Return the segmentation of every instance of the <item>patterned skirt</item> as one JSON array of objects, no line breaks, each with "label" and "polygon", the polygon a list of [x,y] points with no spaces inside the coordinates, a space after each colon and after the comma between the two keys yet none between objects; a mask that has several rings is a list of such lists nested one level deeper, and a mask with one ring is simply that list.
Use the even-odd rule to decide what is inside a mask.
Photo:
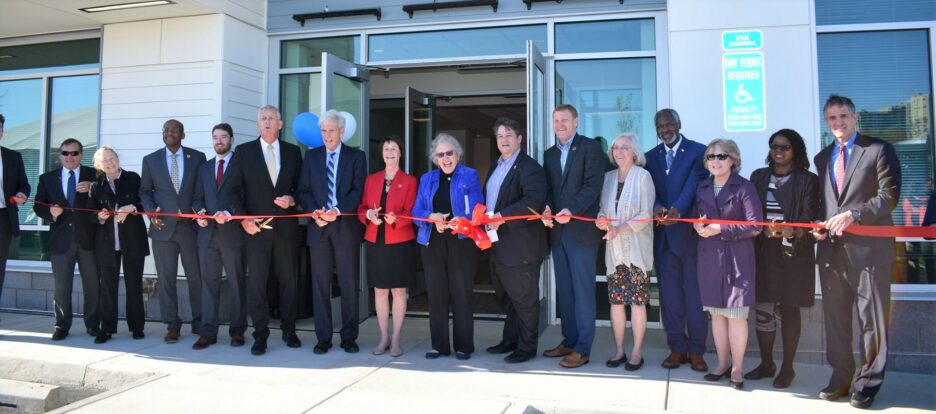
[{"label": "patterned skirt", "polygon": [[608,275],[607,280],[609,302],[613,305],[646,305],[649,301],[650,297],[649,288],[650,279],[643,270],[633,265],[617,265],[615,273]]}]

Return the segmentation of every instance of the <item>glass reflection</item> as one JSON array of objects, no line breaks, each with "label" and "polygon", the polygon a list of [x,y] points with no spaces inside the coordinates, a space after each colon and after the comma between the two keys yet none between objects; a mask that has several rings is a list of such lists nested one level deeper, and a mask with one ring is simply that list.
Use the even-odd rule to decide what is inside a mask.
[{"label": "glass reflection", "polygon": [[525,53],[526,40],[533,40],[536,47],[541,50],[547,50],[547,34],[545,25],[533,25],[529,26],[519,26],[408,33],[373,35],[368,37],[368,61],[395,61],[483,56],[518,55]]},{"label": "glass reflection", "polygon": [[[18,151],[22,154],[27,177],[34,194],[38,181],[38,177],[42,168],[40,157],[41,138],[42,92],[43,87],[41,78],[22,80],[0,81],[0,111],[6,119],[1,145],[7,148]],[[38,224],[38,220],[32,208],[33,204],[31,196],[26,204],[19,207],[19,219],[21,224]]]},{"label": "glass reflection", "polygon": [[83,147],[82,164],[91,167],[93,154],[97,148],[98,136],[98,120],[100,88],[99,75],[93,75],[53,78],[51,90],[50,119],[50,136],[47,159],[46,170],[51,170],[61,167],[58,154],[58,150],[62,142],[68,138],[74,138],[80,141]]},{"label": "glass reflection", "polygon": [[654,19],[639,19],[596,22],[564,23],[555,25],[556,53],[583,53],[606,52],[635,51],[650,51],[655,49]]}]

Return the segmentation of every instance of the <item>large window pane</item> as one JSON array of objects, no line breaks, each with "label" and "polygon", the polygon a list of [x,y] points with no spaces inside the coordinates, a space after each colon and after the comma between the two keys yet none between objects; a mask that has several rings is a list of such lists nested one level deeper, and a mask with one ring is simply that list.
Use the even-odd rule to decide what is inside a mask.
[{"label": "large window pane", "polygon": [[310,74],[301,74],[281,75],[280,80],[280,109],[284,124],[281,134],[282,139],[300,146],[303,152],[308,148],[296,139],[292,126],[293,119],[300,113],[309,112],[318,115],[322,112],[321,107],[321,73],[312,73]]},{"label": "large window pane", "polygon": [[655,46],[654,19],[641,19],[639,20],[626,20],[595,22],[565,23],[555,25],[555,31],[556,53],[562,53],[615,52],[624,51],[643,51],[654,50]]},{"label": "large window pane", "polygon": [[[818,35],[819,83],[820,99],[823,100],[832,93],[842,94],[853,99],[860,116],[859,129],[862,133],[884,139],[894,145],[900,162],[903,179],[899,201],[892,217],[896,225],[919,226],[930,193],[933,187],[934,159],[933,147],[932,100],[929,33],[925,30],[907,30],[822,34]],[[928,272],[936,272],[933,266],[925,266],[925,260],[932,261],[932,252],[914,245],[906,246],[902,244],[898,250],[898,270],[894,281],[903,282],[925,281],[932,278],[913,276],[924,269]],[[826,146],[834,139],[823,121],[821,141]]]},{"label": "large window pane", "polygon": [[533,26],[521,26],[456,30],[376,35],[369,36],[368,56],[369,62],[473,57],[484,56],[521,55],[525,53],[526,40],[533,40],[538,49],[547,50],[547,34],[545,25],[535,25]]},{"label": "large window pane", "polygon": [[635,132],[644,151],[655,145],[656,140],[653,119],[656,108],[656,97],[655,58],[636,58],[634,59],[618,59],[571,61],[561,61],[556,63],[556,104],[562,103],[574,105],[579,113],[579,133],[593,138],[603,137],[602,147],[607,150],[610,141],[622,132]]},{"label": "large window pane", "polygon": [[95,38],[60,42],[0,47],[0,56],[5,56],[0,62],[0,74],[9,74],[45,71],[53,67],[60,69],[67,66],[88,67],[98,67],[100,52],[100,39]]},{"label": "large window pane", "polygon": [[32,193],[29,200],[19,208],[19,218],[21,224],[38,224],[37,218],[33,212],[32,205],[32,196],[36,190],[38,182],[38,177],[42,168],[39,149],[42,145],[40,141],[42,106],[42,95],[43,87],[41,79],[30,79],[26,80],[0,81],[0,112],[5,116],[4,134],[0,143],[4,147],[18,151],[22,154],[28,179],[32,187]]},{"label": "large window pane", "polygon": [[98,142],[98,118],[100,89],[99,84],[100,75],[93,75],[53,78],[51,90],[50,127],[50,139],[46,171],[61,167],[58,151],[62,142],[68,138],[75,138],[81,142],[84,150],[82,161],[83,165],[92,165],[92,158]]},{"label": "large window pane", "polygon": [[936,3],[932,0],[816,0],[816,25],[895,22],[936,20]]},{"label": "large window pane", "polygon": [[322,65],[321,56],[324,51],[350,62],[359,63],[360,39],[358,35],[348,37],[320,38],[312,39],[290,40],[282,41],[281,52],[281,68],[317,67]]}]

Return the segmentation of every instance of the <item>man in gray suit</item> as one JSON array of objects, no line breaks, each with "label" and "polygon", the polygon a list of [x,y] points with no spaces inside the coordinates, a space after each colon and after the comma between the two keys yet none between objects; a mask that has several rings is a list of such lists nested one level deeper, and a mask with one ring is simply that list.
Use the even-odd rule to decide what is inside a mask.
[{"label": "man in gray suit", "polygon": [[203,164],[199,169],[193,209],[204,214],[213,215],[215,219],[197,219],[199,228],[197,240],[202,281],[202,320],[199,339],[191,346],[196,350],[201,350],[217,342],[219,319],[220,292],[222,283],[222,267],[226,273],[229,290],[230,318],[229,332],[232,346],[241,346],[245,344],[244,334],[246,327],[246,301],[244,255],[244,233],[238,222],[230,223],[228,217],[243,207],[243,197],[240,181],[231,177],[235,173],[227,171],[232,157],[233,130],[229,124],[223,122],[213,127],[211,141],[216,154],[212,160]]},{"label": "man in gray suit", "polygon": [[[157,271],[161,318],[167,325],[166,343],[176,343],[179,338],[182,321],[178,313],[177,283],[178,263],[180,254],[188,283],[190,304],[192,312],[192,333],[198,335],[201,319],[201,280],[196,243],[197,226],[193,220],[162,216],[153,218],[149,229]],[[204,153],[180,145],[185,136],[183,124],[173,118],[164,123],[162,134],[166,147],[147,155],[143,160],[140,197],[146,212],[191,213],[199,167],[207,161]]]}]

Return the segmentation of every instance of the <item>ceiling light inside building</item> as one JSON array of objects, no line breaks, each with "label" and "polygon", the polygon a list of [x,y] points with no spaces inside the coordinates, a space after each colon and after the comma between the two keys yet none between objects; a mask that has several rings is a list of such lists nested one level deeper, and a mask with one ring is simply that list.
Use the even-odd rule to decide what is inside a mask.
[{"label": "ceiling light inside building", "polygon": [[146,1],[127,3],[91,7],[78,9],[87,13],[92,13],[117,10],[129,9],[134,8],[156,6],[174,4],[174,2],[169,0],[156,0],[152,1]]}]

